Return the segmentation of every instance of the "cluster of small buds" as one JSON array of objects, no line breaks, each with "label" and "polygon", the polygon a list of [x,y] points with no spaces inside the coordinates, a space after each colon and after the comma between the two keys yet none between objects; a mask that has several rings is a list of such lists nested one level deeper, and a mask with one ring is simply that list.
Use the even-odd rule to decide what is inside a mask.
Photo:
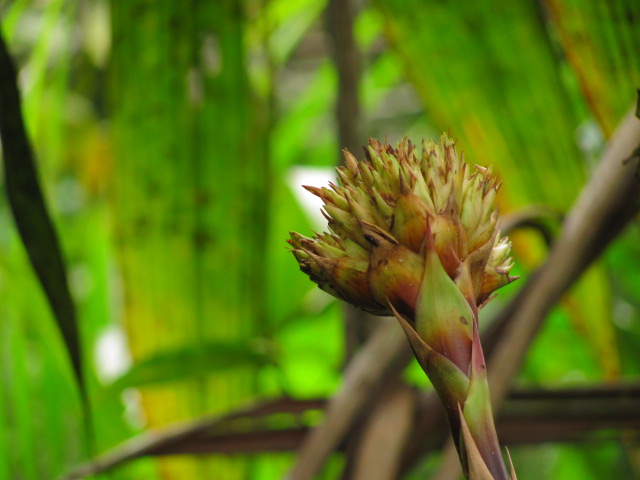
[{"label": "cluster of small buds", "polygon": [[344,152],[346,166],[338,168],[338,185],[330,184],[328,188],[304,187],[323,200],[329,231],[309,238],[293,232],[289,241],[302,270],[325,291],[358,307],[377,315],[392,315],[390,306],[412,319],[425,264],[425,251],[428,241],[432,241],[444,269],[472,305],[480,306],[490,298],[492,292],[514,280],[509,274],[512,265],[510,242],[497,231],[496,193],[500,185],[490,168],[476,167],[472,172],[456,150],[454,142],[444,133],[438,143],[423,140],[421,152],[406,138],[395,148],[371,138],[365,150],[366,161],[358,162],[348,151]]}]

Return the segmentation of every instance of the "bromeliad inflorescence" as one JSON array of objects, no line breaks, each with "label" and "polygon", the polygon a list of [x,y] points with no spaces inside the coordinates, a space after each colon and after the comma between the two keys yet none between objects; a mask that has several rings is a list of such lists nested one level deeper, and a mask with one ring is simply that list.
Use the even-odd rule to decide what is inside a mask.
[{"label": "bromeliad inflorescence", "polygon": [[330,184],[329,188],[305,187],[323,200],[329,231],[309,238],[293,232],[289,241],[301,269],[325,291],[362,309],[378,315],[395,315],[404,329],[418,360],[434,385],[445,408],[467,478],[508,479],[494,428],[483,356],[478,335],[478,310],[488,301],[495,290],[515,280],[509,273],[512,266],[510,242],[497,231],[496,193],[500,185],[490,168],[475,167],[472,172],[449,137],[443,133],[439,143],[423,140],[421,152],[406,138],[395,148],[371,138],[365,152],[367,160],[359,162],[348,151],[344,152],[347,167],[338,167],[338,185]]}]

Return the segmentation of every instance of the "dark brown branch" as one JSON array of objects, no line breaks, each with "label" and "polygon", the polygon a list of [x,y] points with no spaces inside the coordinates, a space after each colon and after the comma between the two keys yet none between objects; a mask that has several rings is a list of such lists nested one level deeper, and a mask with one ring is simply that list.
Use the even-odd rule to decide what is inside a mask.
[{"label": "dark brown branch", "polygon": [[589,387],[572,390],[537,390],[515,391],[508,398],[500,414],[499,426],[501,437],[510,445],[587,440],[593,432],[601,430],[640,430],[640,384],[614,386]]},{"label": "dark brown branch", "polygon": [[[242,410],[220,417],[200,419],[189,424],[148,433],[123,444],[92,462],[79,466],[64,478],[70,480],[110,469],[128,461],[144,456],[187,454],[239,454],[294,451],[310,427],[303,419],[311,412],[322,409],[326,404],[324,399],[302,401],[284,398]],[[587,387],[583,388],[546,390],[535,389],[515,391],[509,395],[497,423],[501,439],[509,444],[534,444],[539,442],[582,441],[592,438],[594,432],[605,430],[640,430],[640,417],[637,413],[640,405],[640,383],[625,385]],[[417,413],[418,417],[432,417],[430,408],[424,403]],[[287,417],[290,421],[290,426],[273,426],[275,417],[281,422]],[[436,443],[442,444],[445,436],[441,436]]]},{"label": "dark brown branch", "polygon": [[[259,451],[268,451],[268,447],[274,447],[277,452],[284,438],[289,439],[284,442],[283,450],[290,450],[296,448],[301,436],[306,433],[309,426],[280,429],[268,428],[267,423],[270,416],[286,413],[295,425],[303,425],[301,414],[324,408],[325,400],[316,400],[304,401],[282,398],[276,400],[239,410],[220,417],[210,417],[198,419],[188,423],[151,431],[127,441],[89,462],[78,466],[62,478],[67,480],[83,478],[101,472],[106,471],[127,462],[143,456],[191,453],[207,453],[218,452],[231,453]],[[260,450],[251,450],[257,441],[261,444]],[[264,432],[268,432],[267,437],[263,436]]]}]

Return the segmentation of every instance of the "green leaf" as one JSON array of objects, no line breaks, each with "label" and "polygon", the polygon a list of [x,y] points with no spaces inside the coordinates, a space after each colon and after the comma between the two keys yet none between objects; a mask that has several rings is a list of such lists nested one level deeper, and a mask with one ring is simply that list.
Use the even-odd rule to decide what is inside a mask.
[{"label": "green leaf", "polygon": [[4,172],[7,195],[18,229],[31,263],[38,277],[52,309],[70,357],[78,383],[83,389],[84,385],[82,361],[76,313],[68,285],[66,271],[56,232],[48,211],[39,183],[31,147],[25,129],[21,113],[20,96],[17,86],[15,70],[3,38],[0,33],[0,113],[0,135],[2,142]]},{"label": "green leaf", "polygon": [[554,0],[546,3],[550,17],[554,24],[562,49],[568,53],[566,58],[579,80],[583,95],[596,119],[608,138],[623,115],[633,104],[640,79],[640,64],[636,52],[640,50],[640,38],[638,34],[637,21],[640,16],[640,3],[621,0],[589,0],[577,2],[572,0]]},{"label": "green leaf", "polygon": [[187,345],[179,348],[157,352],[137,363],[128,371],[112,383],[108,388],[112,392],[120,391],[126,388],[148,386],[202,377],[233,368],[249,367],[258,368],[274,361],[271,354],[263,345],[250,342],[214,341],[195,346]]}]

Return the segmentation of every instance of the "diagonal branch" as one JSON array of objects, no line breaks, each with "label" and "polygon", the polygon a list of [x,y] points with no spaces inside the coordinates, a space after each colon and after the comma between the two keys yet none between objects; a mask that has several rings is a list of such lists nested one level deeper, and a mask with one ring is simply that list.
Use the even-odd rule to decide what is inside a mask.
[{"label": "diagonal branch", "polygon": [[518,308],[511,317],[518,320],[509,322],[491,354],[488,367],[493,403],[498,406],[507,391],[511,379],[519,367],[530,344],[540,327],[547,313],[595,258],[603,251],[606,246],[628,223],[639,210],[640,182],[635,174],[638,168],[638,158],[637,150],[640,145],[640,122],[631,111],[615,132],[595,172],[566,218],[560,237],[552,249],[547,260],[519,300]]},{"label": "diagonal branch", "polygon": [[405,442],[411,431],[415,414],[416,393],[414,389],[403,383],[399,377],[387,383],[384,393],[369,415],[361,431],[350,435],[350,441],[347,445],[357,445],[356,450],[353,455],[354,459],[342,474],[342,479],[359,480],[393,480],[397,478],[397,473],[402,456]]},{"label": "diagonal branch", "polygon": [[384,384],[383,380],[386,376],[397,375],[408,362],[410,354],[403,333],[394,322],[386,321],[374,332],[367,343],[356,355],[345,371],[343,383],[339,391],[329,402],[324,423],[313,429],[300,448],[299,455],[295,465],[287,477],[290,480],[300,480],[312,478],[317,474],[328,457],[337,447],[348,431],[363,412],[363,407],[375,392]]}]

